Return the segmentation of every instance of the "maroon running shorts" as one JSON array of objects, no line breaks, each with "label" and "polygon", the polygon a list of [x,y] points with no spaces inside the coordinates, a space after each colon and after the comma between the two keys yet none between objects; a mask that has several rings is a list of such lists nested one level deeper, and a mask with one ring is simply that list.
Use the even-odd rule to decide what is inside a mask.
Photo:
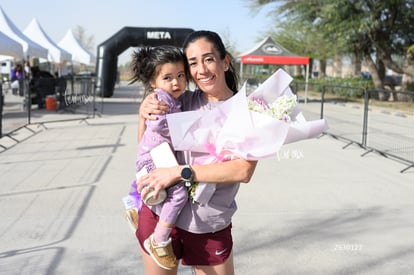
[{"label": "maroon running shorts", "polygon": [[[176,227],[171,231],[172,244],[174,252],[177,258],[182,260],[182,264],[194,266],[199,265],[217,265],[223,263],[231,255],[233,244],[231,232],[231,224],[223,230],[217,232],[211,233],[197,234],[186,231]],[[154,213],[145,205],[143,205],[139,213],[138,229],[136,233],[137,238],[144,251],[145,249],[143,243],[153,232],[158,221],[159,217]]]}]

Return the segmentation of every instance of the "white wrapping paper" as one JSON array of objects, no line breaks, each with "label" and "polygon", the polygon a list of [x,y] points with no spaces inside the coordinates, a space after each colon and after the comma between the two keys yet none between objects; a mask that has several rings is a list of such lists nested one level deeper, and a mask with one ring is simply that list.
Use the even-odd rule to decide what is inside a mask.
[{"label": "white wrapping paper", "polygon": [[[288,122],[277,119],[265,114],[249,110],[248,101],[254,98],[263,100],[267,103],[271,103],[281,96],[294,97],[289,85],[293,78],[280,68],[251,94],[247,98],[245,84],[238,93],[212,110],[203,110],[182,112],[167,115],[167,119],[174,149],[178,151],[192,151],[209,153],[214,159],[209,158],[208,162],[221,161],[234,157],[250,160],[256,160],[278,156],[278,150],[285,144],[316,137],[327,130],[328,126],[325,119],[306,121],[297,104],[289,115],[292,121]],[[206,203],[212,195],[211,190],[215,189],[214,184],[199,184],[196,191],[195,200],[204,193],[210,194],[202,203]]]}]

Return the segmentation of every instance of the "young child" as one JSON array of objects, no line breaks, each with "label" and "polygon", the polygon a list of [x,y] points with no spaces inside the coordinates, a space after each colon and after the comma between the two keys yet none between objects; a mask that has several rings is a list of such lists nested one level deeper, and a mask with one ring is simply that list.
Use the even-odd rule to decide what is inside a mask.
[{"label": "young child", "polygon": [[[170,113],[180,112],[181,105],[177,99],[184,91],[187,85],[187,77],[188,73],[185,57],[179,48],[168,46],[161,46],[157,47],[145,47],[138,51],[133,53],[132,64],[132,69],[133,75],[131,83],[139,81],[145,86],[145,95],[149,92],[156,92],[158,99],[168,104],[170,109]],[[174,269],[177,265],[177,261],[172,248],[170,234],[174,224],[178,216],[185,204],[188,198],[188,193],[183,181],[175,185],[170,187],[166,190],[166,197],[164,202],[163,202],[159,220],[152,235],[146,240],[144,244],[147,251],[159,266],[166,269]],[[167,142],[172,148],[169,131],[166,118],[166,114],[159,115],[157,120],[146,120],[146,129],[139,142],[138,152],[136,164],[136,171],[138,172],[144,169],[148,172],[155,168],[154,163],[150,155],[150,150],[163,142]],[[153,206],[156,203],[146,203]]]}]

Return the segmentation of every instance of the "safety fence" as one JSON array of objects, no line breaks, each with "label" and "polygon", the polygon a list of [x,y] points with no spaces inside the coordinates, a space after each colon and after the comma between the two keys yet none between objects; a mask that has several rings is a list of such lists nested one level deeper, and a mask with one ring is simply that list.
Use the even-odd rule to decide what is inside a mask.
[{"label": "safety fence", "polygon": [[369,89],[358,87],[320,84],[313,83],[293,82],[292,88],[300,100],[307,103],[301,105],[309,119],[324,118],[328,121],[329,128],[326,134],[347,142],[343,149],[353,144],[357,145],[366,150],[362,156],[373,152],[385,157],[394,159],[408,165],[399,172],[403,173],[414,166],[414,91],[406,91]]},{"label": "safety fence", "polygon": [[[92,76],[87,75],[85,76],[72,76],[62,77],[57,79],[49,77],[42,77],[22,80],[19,84],[19,87],[12,87],[11,83],[7,82],[0,85],[0,138],[7,138],[16,143],[20,142],[17,132],[22,129],[34,133],[33,127],[45,127],[46,123],[52,123],[73,120],[85,121],[88,118],[95,117],[97,106],[97,102],[95,92],[95,86],[96,78]],[[0,145],[5,150],[4,145]]]},{"label": "safety fence", "polygon": [[[360,87],[298,82],[294,81],[291,88],[297,93],[299,100],[307,103],[300,106],[307,119],[326,118],[330,127],[326,134],[346,142],[345,148],[353,144],[357,145],[365,150],[363,156],[373,152],[389,158],[397,159],[408,166],[400,171],[402,172],[414,167],[414,91],[379,90]],[[0,95],[0,137],[7,137],[15,143],[22,139],[16,137],[17,130],[24,129],[29,132],[35,127],[44,127],[48,123],[74,120],[85,121],[103,113],[104,100],[95,96],[95,88],[96,78],[89,76],[75,76],[58,80],[45,91],[34,93],[29,81],[25,82],[23,92],[11,88],[9,83],[2,83]],[[116,93],[129,97],[133,95],[137,97],[128,100],[132,109],[136,108],[137,99],[142,97],[143,90],[138,87],[119,87]],[[39,94],[44,104],[39,110],[38,99]],[[106,112],[111,108],[111,104],[106,104]]]}]

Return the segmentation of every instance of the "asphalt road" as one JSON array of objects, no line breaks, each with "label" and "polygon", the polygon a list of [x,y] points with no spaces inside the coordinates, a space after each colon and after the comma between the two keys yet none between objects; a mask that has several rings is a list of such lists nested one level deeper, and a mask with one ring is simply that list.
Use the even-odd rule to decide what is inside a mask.
[{"label": "asphalt road", "polygon": [[[402,164],[375,154],[362,155],[365,151],[357,146],[344,147],[344,142],[326,135],[316,139],[308,140],[288,145],[281,150],[280,158],[260,161],[251,183],[241,185],[237,199],[239,208],[233,220],[234,250],[236,274],[414,274],[414,168],[401,174]],[[127,193],[134,174],[134,163],[136,148],[138,98],[133,90],[118,86],[115,98],[106,99],[102,114],[93,119],[48,124],[44,127],[32,126],[31,131],[16,133],[23,141],[0,153],[0,274],[143,274],[137,241],[126,222],[121,198]],[[179,274],[193,274],[188,267],[180,267]]]}]

